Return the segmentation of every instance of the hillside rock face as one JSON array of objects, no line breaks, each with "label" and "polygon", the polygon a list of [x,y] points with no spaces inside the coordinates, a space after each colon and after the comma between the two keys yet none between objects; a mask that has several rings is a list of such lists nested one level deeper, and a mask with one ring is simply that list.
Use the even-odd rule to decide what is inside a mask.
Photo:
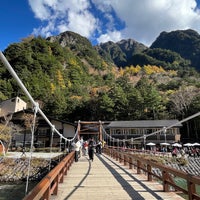
[{"label": "hillside rock face", "polygon": [[[198,70],[200,70],[200,35],[194,30],[189,29],[187,30],[179,30],[168,32],[162,32],[152,44],[149,48],[143,44],[138,42],[133,39],[124,39],[116,43],[111,41],[94,46],[92,46],[91,42],[86,38],[76,33],[69,31],[64,32],[56,36],[51,36],[46,39],[52,42],[57,42],[63,47],[68,47],[79,55],[85,55],[85,53],[89,52],[89,55],[94,57],[99,60],[100,58],[110,63],[114,63],[117,67],[123,67],[133,65],[144,65],[148,64],[153,65],[161,65],[165,66],[164,60],[159,60],[160,52],[158,56],[157,53],[159,51],[154,49],[160,49],[160,51],[171,51],[172,54],[175,53],[179,55],[184,59],[186,64],[190,63],[187,67],[194,67]],[[154,54],[149,55],[149,50],[153,50]],[[169,62],[169,58],[167,58],[167,63]]]},{"label": "hillside rock face", "polygon": [[169,32],[162,32],[155,41],[156,42],[153,42],[150,48],[156,48],[167,49],[180,54],[182,57],[191,61],[191,65],[195,67],[196,69],[200,69],[200,36],[196,31],[189,29],[187,30],[180,30]]},{"label": "hillside rock face", "polygon": [[134,55],[135,54],[140,53],[147,49],[149,47],[147,47],[141,43],[138,42],[132,39],[128,39],[126,40],[121,40],[121,41],[116,43],[120,48],[126,55],[127,59],[128,59]]},{"label": "hillside rock face", "polygon": [[110,41],[105,43],[100,43],[102,44],[98,45],[95,47],[97,51],[103,58],[108,59],[113,62],[118,66],[126,66],[132,56],[143,51],[148,48],[146,46],[132,39],[129,39],[125,40],[125,39],[115,43]]},{"label": "hillside rock face", "polygon": [[92,45],[88,39],[76,33],[69,31],[65,31],[67,32],[64,32],[56,36],[51,36],[47,38],[48,41],[53,42],[57,42],[63,47],[69,46],[70,47],[77,45],[83,45],[90,46],[92,49]]},{"label": "hillside rock face", "polygon": [[62,47],[66,47],[71,50],[72,54],[73,54],[76,56],[83,62],[89,66],[100,66],[103,61],[103,60],[99,54],[92,45],[90,41],[87,38],[80,35],[76,33],[70,31],[66,31],[56,36],[52,36],[47,38],[47,40],[51,42],[55,42],[59,43]]}]

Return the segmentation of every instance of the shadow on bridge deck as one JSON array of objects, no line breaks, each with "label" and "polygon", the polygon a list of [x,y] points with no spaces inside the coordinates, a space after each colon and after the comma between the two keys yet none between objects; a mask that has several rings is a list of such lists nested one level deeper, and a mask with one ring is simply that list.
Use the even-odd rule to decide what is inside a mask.
[{"label": "shadow on bridge deck", "polygon": [[124,166],[104,154],[100,156],[99,155],[95,156],[94,161],[92,162],[88,160],[88,157],[82,156],[79,160],[79,162],[74,163],[71,168],[67,175],[64,179],[64,183],[59,184],[58,195],[56,196],[51,196],[51,200],[94,200],[108,200],[127,200],[131,199],[138,200],[165,200],[170,199],[177,200],[184,199],[177,194],[173,192],[162,192],[162,186],[157,182],[153,181],[151,182],[147,181],[147,177],[144,175],[138,175],[134,169],[130,170],[127,166]]}]

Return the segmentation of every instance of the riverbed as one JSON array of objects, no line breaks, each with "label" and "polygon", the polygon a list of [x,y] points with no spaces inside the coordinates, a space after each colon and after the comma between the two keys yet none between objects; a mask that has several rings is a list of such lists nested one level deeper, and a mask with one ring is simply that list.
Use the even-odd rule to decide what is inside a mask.
[{"label": "riverbed", "polygon": [[[18,183],[13,184],[11,183],[0,183],[0,200],[22,200],[24,198],[26,189],[26,182],[20,182]],[[28,187],[28,191],[29,191],[38,183],[32,182],[30,183],[29,183]]]}]

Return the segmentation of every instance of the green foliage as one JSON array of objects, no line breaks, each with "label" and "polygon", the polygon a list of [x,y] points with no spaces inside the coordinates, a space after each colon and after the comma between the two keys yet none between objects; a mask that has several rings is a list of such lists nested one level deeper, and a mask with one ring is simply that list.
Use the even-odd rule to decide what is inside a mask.
[{"label": "green foliage", "polygon": [[159,115],[158,115],[160,111],[164,111],[159,109],[161,109],[160,105],[161,105],[162,98],[158,91],[153,84],[148,79],[144,78],[142,78],[138,83],[136,87],[139,91],[142,98],[142,102],[141,107],[143,115],[142,117],[148,119],[159,119]]},{"label": "green foliage", "polygon": [[[131,40],[126,40],[116,43],[110,42],[93,47],[87,39],[77,34],[71,32],[67,32],[62,34],[58,37],[46,39],[40,37],[34,38],[29,38],[20,43],[11,44],[4,52],[4,54],[34,99],[39,100],[43,103],[43,110],[48,115],[73,122],[79,120],[127,120],[154,119],[181,118],[180,112],[174,109],[173,94],[175,94],[184,86],[195,86],[197,95],[191,100],[189,109],[184,114],[185,117],[196,112],[200,108],[199,99],[200,77],[198,72],[190,66],[190,62],[182,57],[177,53],[169,50],[158,48],[148,48]],[[4,100],[12,97],[19,96],[26,100],[28,100],[14,79],[0,62],[0,100]],[[116,67],[113,63],[117,64],[120,68]]]},{"label": "green foliage", "polygon": [[162,32],[158,38],[156,40],[151,46],[151,48],[159,48],[171,50],[171,51],[179,53],[182,57],[191,61],[191,65],[195,67],[197,68],[195,69],[200,69],[199,62],[200,64],[200,36],[196,31],[189,29],[187,30],[177,31],[173,31],[168,33],[166,32]]},{"label": "green foliage", "polygon": [[131,39],[127,39],[129,40],[122,40],[119,42],[115,43],[110,41],[105,43],[101,43],[101,44],[95,47],[95,48],[98,52],[106,61],[110,61],[114,63],[118,66],[121,67],[125,67],[133,55],[140,53],[147,48],[147,47],[142,44],[135,41]]}]

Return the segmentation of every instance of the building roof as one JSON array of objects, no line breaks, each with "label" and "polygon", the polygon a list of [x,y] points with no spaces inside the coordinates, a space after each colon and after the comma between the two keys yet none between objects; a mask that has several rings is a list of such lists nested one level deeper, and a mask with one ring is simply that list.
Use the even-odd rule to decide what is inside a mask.
[{"label": "building roof", "polygon": [[[34,113],[32,109],[28,108],[29,109],[25,109],[14,113],[13,112],[12,119],[14,119],[18,118],[18,114],[19,115],[22,113],[29,113],[33,114]],[[75,123],[70,122],[58,119],[51,116],[46,116],[50,121],[54,120],[55,121],[62,122],[60,123],[71,125],[75,127],[76,126]],[[37,116],[41,116],[39,117],[43,118],[38,111]]]},{"label": "building roof", "polygon": [[183,125],[177,120],[136,120],[134,121],[113,121],[106,127],[109,128],[161,128],[170,126],[176,124],[175,127],[180,127]]}]

